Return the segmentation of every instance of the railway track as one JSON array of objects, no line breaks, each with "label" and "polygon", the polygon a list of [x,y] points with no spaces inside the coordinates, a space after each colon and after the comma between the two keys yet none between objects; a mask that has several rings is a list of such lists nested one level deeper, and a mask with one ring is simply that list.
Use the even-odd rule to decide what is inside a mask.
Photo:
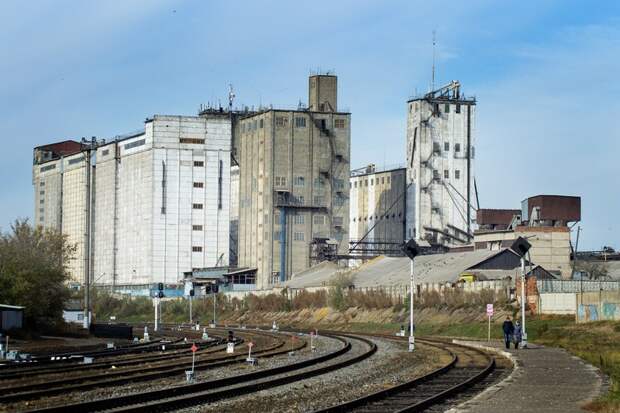
[{"label": "railway track", "polygon": [[[453,397],[465,391],[483,380],[496,368],[495,358],[479,350],[442,341],[426,339],[417,339],[418,343],[435,347],[448,351],[451,356],[450,362],[443,366],[423,376],[395,386],[346,402],[316,411],[315,413],[321,413],[364,412],[368,413],[379,412],[421,412],[441,404]],[[371,336],[393,339],[397,338],[393,336],[373,335]]]},{"label": "railway track", "polygon": [[[192,366],[192,356],[185,352],[185,355],[157,363],[147,363],[147,366],[128,370],[116,370],[93,374],[85,374],[74,377],[52,380],[39,380],[39,382],[5,387],[6,393],[0,396],[0,404],[51,397],[77,391],[83,391],[112,386],[119,386],[124,384],[142,382],[164,378],[176,375],[183,376],[185,371]],[[241,362],[245,360],[242,350],[238,349],[237,354],[226,354],[220,355],[213,353],[208,353],[195,362],[195,370],[202,370],[219,367]],[[284,349],[286,342],[275,335],[264,332],[243,332],[243,336],[252,337],[261,336],[271,338],[272,344],[255,349],[253,353],[265,357],[287,353],[291,348]],[[223,346],[213,350],[220,351],[225,351]],[[303,342],[297,345],[296,349],[302,348]],[[238,340],[237,345],[244,341]]]},{"label": "railway track", "polygon": [[[277,367],[225,378],[169,388],[138,393],[117,397],[40,409],[30,412],[93,412],[97,411],[134,412],[168,411],[190,406],[212,402],[258,391],[290,383],[323,374],[343,368],[366,359],[376,352],[377,347],[371,340],[361,337],[340,334],[331,337],[341,343],[340,348],[326,354],[308,359],[291,363]],[[351,355],[354,344],[359,354]]]}]

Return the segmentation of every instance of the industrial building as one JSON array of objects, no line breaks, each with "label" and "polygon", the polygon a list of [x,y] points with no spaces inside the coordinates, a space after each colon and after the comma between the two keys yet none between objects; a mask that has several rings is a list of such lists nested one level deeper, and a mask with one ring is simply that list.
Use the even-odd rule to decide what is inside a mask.
[{"label": "industrial building", "polygon": [[33,177],[35,212],[34,216],[35,224],[47,228],[57,229],[67,236],[68,242],[76,246],[75,255],[66,264],[72,282],[83,283],[88,264],[86,257],[86,249],[88,244],[87,227],[87,218],[88,208],[87,193],[90,169],[86,166],[89,159],[86,150],[88,146],[76,141],[69,140],[34,148],[33,165]]},{"label": "industrial building", "polygon": [[351,250],[351,254],[360,254],[367,255],[388,253],[393,250],[400,250],[405,239],[406,191],[406,168],[402,167],[379,170],[372,164],[352,171],[349,184],[350,190],[350,213],[349,234]]},{"label": "industrial building", "polygon": [[301,105],[295,110],[270,108],[251,113],[235,122],[234,136],[234,148],[240,168],[239,183],[239,215],[238,260],[239,266],[257,269],[257,288],[267,288],[310,266],[313,252],[320,245],[327,245],[336,253],[348,253],[349,235],[350,113],[337,111],[337,77],[333,75],[311,75],[309,79],[309,100],[307,108]]},{"label": "industrial building", "polygon": [[230,168],[231,133],[229,117],[224,116],[171,116],[157,115],[145,121],[145,130],[105,141],[64,142],[34,148],[33,182],[35,189],[35,221],[44,227],[57,229],[68,235],[70,241],[78,244],[77,255],[68,267],[74,281],[82,283],[88,273],[92,283],[111,286],[117,290],[143,288],[159,282],[174,284],[183,278],[183,273],[196,268],[228,265],[229,258]]},{"label": "industrial building", "polygon": [[519,237],[525,238],[533,245],[529,251],[532,262],[541,266],[551,273],[566,279],[572,276],[571,254],[573,250],[571,243],[570,229],[568,224],[580,221],[581,217],[581,197],[549,195],[539,195],[522,200],[522,210],[508,210],[478,209],[477,214],[477,222],[479,228],[474,235],[474,245],[476,250],[498,250],[509,246]]},{"label": "industrial building", "polygon": [[455,246],[467,244],[472,241],[475,227],[475,210],[473,205],[477,205],[475,190],[475,159],[476,125],[475,120],[476,99],[463,96],[459,81],[452,81],[448,85],[408,101],[407,140],[407,212],[406,237],[429,241],[432,245]]}]

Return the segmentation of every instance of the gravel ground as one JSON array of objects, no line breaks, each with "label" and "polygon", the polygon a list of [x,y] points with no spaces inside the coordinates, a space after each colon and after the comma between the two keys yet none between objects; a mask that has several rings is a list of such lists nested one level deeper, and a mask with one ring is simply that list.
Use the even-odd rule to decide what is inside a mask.
[{"label": "gravel ground", "polygon": [[[129,394],[185,385],[185,375],[178,375],[173,377],[145,382],[131,383],[116,387],[104,387],[96,389],[69,393],[40,400],[34,400],[15,403],[5,406],[0,406],[0,412],[7,411],[20,411],[28,409],[40,408],[63,404],[73,403],[120,396]],[[196,382],[218,379],[238,375],[291,363],[291,357],[287,355],[261,358],[260,354],[256,356],[258,360],[258,366],[251,366],[241,362],[236,364],[196,372]],[[313,353],[305,348],[297,352],[294,357],[296,361],[333,351],[342,346],[339,341],[322,337],[317,344],[317,352]],[[255,336],[252,341],[258,346],[271,347],[273,340],[267,336]],[[241,354],[247,354],[247,348],[244,343],[237,351]]]},{"label": "gravel ground", "polygon": [[[376,354],[365,360],[343,369],[298,382],[232,399],[181,410],[186,413],[231,411],[242,412],[289,412],[312,411],[350,400],[381,389],[405,382],[428,372],[439,366],[443,357],[440,350],[421,345],[418,346],[415,353],[407,353],[406,344],[382,339],[373,339],[379,348]],[[366,350],[367,346],[358,342],[347,357],[351,357]]]}]

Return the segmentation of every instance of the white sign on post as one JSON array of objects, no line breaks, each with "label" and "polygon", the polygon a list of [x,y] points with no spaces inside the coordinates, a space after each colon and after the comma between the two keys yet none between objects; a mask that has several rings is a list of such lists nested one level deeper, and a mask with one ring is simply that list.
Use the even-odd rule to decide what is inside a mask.
[{"label": "white sign on post", "polygon": [[227,353],[229,354],[233,354],[234,352],[234,343],[228,343],[227,346]]},{"label": "white sign on post", "polygon": [[493,316],[494,312],[493,304],[492,303],[486,305],[486,311],[488,318],[488,342],[490,342],[490,338],[491,322],[491,317]]}]

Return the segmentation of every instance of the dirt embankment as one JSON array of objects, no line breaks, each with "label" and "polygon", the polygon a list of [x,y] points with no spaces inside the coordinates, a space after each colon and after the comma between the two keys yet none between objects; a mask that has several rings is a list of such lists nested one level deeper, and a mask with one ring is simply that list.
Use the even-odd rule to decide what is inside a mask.
[{"label": "dirt embankment", "polygon": [[[259,325],[269,325],[274,321],[279,325],[314,326],[322,326],[345,325],[353,323],[380,324],[399,324],[406,323],[408,319],[408,313],[404,309],[396,312],[391,309],[379,309],[371,310],[352,308],[342,311],[338,311],[328,307],[316,309],[307,309],[284,312],[235,312],[217,321],[232,324]],[[432,324],[445,324],[482,322],[487,320],[485,309],[441,309],[428,308],[415,310],[416,323]],[[500,320],[513,313],[501,310],[492,317],[494,321]]]}]

